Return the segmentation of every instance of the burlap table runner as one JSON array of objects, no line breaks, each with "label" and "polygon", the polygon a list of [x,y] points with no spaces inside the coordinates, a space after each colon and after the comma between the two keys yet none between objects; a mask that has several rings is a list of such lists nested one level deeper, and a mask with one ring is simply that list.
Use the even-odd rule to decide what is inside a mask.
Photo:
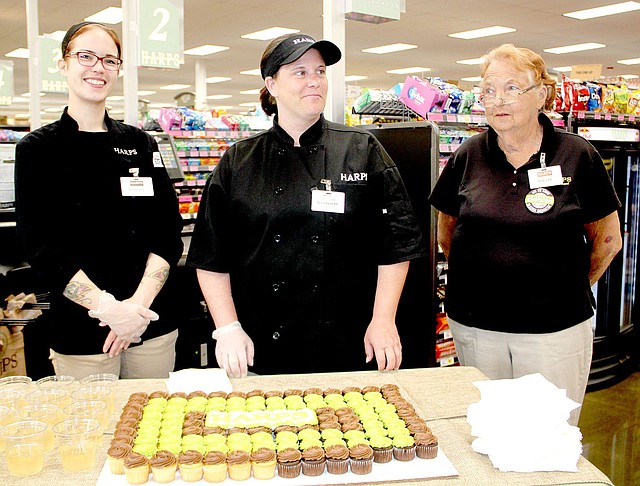
[{"label": "burlap table runner", "polygon": [[[593,484],[613,485],[606,476],[584,458],[580,458],[578,473],[502,473],[495,469],[487,457],[472,451],[471,444],[470,428],[465,419],[466,411],[469,404],[479,400],[479,393],[471,382],[487,379],[478,369],[463,367],[433,368],[380,373],[376,372],[342,373],[303,375],[254,376],[231,380],[235,390],[249,391],[254,389],[271,390],[284,390],[290,388],[365,386],[393,383],[399,386],[403,395],[414,405],[421,416],[430,421],[429,425],[438,437],[440,446],[459,472],[459,478],[402,481],[393,484],[439,486],[501,486]],[[72,484],[78,486],[95,484],[105,461],[107,448],[110,441],[112,431],[121,409],[131,393],[142,391],[166,390],[165,380],[120,380],[116,385],[116,410],[99,451],[97,465],[88,472],[69,474],[63,470],[55,450],[46,455],[44,470],[39,474],[25,479],[9,476],[4,458],[0,463],[0,485],[48,486]]]}]

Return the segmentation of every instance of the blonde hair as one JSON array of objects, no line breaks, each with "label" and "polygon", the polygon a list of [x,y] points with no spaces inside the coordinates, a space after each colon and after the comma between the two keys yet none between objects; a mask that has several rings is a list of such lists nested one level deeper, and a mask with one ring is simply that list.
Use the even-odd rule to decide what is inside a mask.
[{"label": "blonde hair", "polygon": [[516,69],[533,76],[532,82],[537,85],[541,83],[547,88],[547,92],[544,107],[547,110],[551,110],[554,105],[556,94],[556,82],[548,73],[544,61],[540,55],[526,48],[520,48],[516,47],[512,44],[504,44],[489,51],[484,57],[484,63],[481,72],[481,77],[484,77],[491,63],[497,60],[507,60],[513,63]]}]

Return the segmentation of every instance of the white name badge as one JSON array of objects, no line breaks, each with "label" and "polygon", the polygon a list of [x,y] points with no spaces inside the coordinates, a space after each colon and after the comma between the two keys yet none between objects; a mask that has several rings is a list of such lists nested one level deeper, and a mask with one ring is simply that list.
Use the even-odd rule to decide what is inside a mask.
[{"label": "white name badge", "polygon": [[122,196],[153,196],[154,194],[152,177],[120,177],[121,185]]},{"label": "white name badge", "polygon": [[153,151],[152,161],[153,159],[153,166],[157,168],[163,167],[163,163],[162,158],[160,152],[155,151],[154,153]]},{"label": "white name badge", "polygon": [[556,165],[537,169],[532,169],[528,171],[528,174],[530,189],[534,189],[543,187],[547,187],[559,185],[563,185],[563,180],[561,167]]},{"label": "white name badge", "polygon": [[332,191],[312,190],[312,198],[311,207],[312,211],[339,213],[345,213],[345,192]]}]

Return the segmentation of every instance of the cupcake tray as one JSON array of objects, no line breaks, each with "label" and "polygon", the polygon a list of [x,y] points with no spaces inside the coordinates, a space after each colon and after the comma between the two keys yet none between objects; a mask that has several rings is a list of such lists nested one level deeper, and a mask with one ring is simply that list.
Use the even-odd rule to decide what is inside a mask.
[{"label": "cupcake tray", "polygon": [[[265,486],[269,485],[278,486],[305,486],[343,484],[374,483],[385,483],[401,480],[419,480],[450,477],[457,477],[459,473],[439,447],[437,456],[433,459],[422,459],[417,457],[411,461],[405,462],[394,460],[386,464],[373,463],[372,473],[365,475],[355,475],[351,471],[341,475],[330,474],[325,471],[322,475],[314,477],[301,475],[295,478],[287,479],[277,477],[277,471],[274,478],[266,481],[252,478],[245,481],[235,481],[228,478],[220,483],[210,483],[202,479],[196,483],[181,481],[179,470],[174,481],[167,484],[176,485],[211,484],[228,485]],[[108,464],[105,462],[97,482],[96,486],[128,486],[124,475],[115,475],[110,472]],[[150,473],[148,485],[158,484],[153,481],[153,475]]]}]

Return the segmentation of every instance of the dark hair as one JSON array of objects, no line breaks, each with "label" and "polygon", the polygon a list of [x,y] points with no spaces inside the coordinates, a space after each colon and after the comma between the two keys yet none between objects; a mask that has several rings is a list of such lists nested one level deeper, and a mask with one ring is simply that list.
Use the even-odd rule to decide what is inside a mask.
[{"label": "dark hair", "polygon": [[[260,91],[259,97],[262,108],[267,115],[277,114],[277,104],[275,98],[271,95],[265,85]],[[272,40],[265,49],[262,55],[260,65],[261,69],[263,69],[267,61],[275,48],[284,40],[291,36],[287,34]],[[274,73],[272,77],[276,77],[278,73]]]},{"label": "dark hair", "polygon": [[103,24],[95,22],[80,22],[82,23],[75,24],[69,28],[64,37],[61,44],[61,52],[63,58],[67,56],[69,52],[69,46],[74,39],[88,30],[92,28],[100,28],[110,36],[116,45],[118,53],[118,58],[121,58],[121,42],[116,32]]}]

